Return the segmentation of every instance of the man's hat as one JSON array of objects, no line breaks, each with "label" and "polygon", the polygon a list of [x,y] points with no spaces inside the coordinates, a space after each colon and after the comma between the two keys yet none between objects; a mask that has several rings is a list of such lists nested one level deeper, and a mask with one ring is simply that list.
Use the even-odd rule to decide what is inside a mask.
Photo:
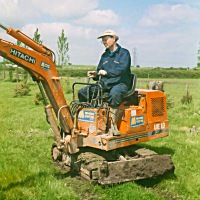
[{"label": "man's hat", "polygon": [[99,39],[105,36],[115,36],[116,38],[116,42],[119,38],[116,33],[112,30],[107,30],[103,32],[97,39]]}]

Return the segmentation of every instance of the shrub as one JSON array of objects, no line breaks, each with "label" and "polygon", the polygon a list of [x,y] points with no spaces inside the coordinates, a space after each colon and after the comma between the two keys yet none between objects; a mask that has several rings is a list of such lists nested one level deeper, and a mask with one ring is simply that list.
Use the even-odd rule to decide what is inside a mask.
[{"label": "shrub", "polygon": [[13,79],[13,68],[9,68],[9,81],[11,81],[12,83]]},{"label": "shrub", "polygon": [[72,93],[72,87],[69,80],[69,77],[67,77],[65,90],[66,92],[66,94],[68,94]]},{"label": "shrub", "polygon": [[34,98],[35,105],[39,105],[39,104],[43,103],[43,99],[42,95],[40,91],[37,91]]},{"label": "shrub", "polygon": [[187,92],[186,95],[183,96],[181,100],[181,103],[184,104],[188,104],[192,102],[192,95],[189,94],[189,92]]},{"label": "shrub", "polygon": [[173,108],[175,103],[171,95],[170,94],[166,94],[167,100],[167,109]]},{"label": "shrub", "polygon": [[29,85],[27,83],[23,82],[19,82],[18,84],[17,82],[14,92],[15,93],[14,96],[16,97],[21,96],[25,96],[29,95],[30,91],[31,91]]}]

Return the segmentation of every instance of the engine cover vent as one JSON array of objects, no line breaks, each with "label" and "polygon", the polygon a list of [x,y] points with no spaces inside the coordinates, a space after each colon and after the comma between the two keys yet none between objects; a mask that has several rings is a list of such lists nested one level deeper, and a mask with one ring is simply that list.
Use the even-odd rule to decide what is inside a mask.
[{"label": "engine cover vent", "polygon": [[158,97],[156,98],[151,98],[152,110],[152,116],[155,117],[160,116],[164,116],[164,98],[162,97]]}]

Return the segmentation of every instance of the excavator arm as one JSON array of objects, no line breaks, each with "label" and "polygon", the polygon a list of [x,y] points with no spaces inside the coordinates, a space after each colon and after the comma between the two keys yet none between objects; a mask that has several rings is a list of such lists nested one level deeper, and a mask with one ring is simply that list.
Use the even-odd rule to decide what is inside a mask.
[{"label": "excavator arm", "polygon": [[57,143],[61,146],[60,130],[57,125],[56,120],[52,112],[52,107],[58,120],[62,131],[66,134],[71,135],[73,134],[73,119],[69,107],[65,99],[63,91],[61,84],[61,79],[58,74],[55,64],[53,60],[54,56],[53,52],[43,45],[36,42],[18,30],[15,30],[11,28],[7,28],[0,24],[0,27],[4,29],[10,35],[16,39],[20,41],[32,49],[25,48],[4,40],[0,38],[0,55],[5,58],[28,71],[32,77],[34,81],[38,83],[40,90],[44,90],[50,102],[49,106],[46,100],[45,108],[46,112],[48,121],[50,124],[56,138]]}]

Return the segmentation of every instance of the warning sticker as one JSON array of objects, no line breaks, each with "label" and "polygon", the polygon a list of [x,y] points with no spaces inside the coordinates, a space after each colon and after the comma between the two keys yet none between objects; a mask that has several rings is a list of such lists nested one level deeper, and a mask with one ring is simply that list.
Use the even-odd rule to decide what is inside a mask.
[{"label": "warning sticker", "polygon": [[132,116],[130,119],[130,126],[132,127],[136,127],[144,124],[144,116],[142,115],[140,116]]},{"label": "warning sticker", "polygon": [[90,122],[94,122],[95,120],[95,112],[93,112],[85,110],[81,110],[78,115],[78,120],[81,121]]},{"label": "warning sticker", "polygon": [[41,61],[40,66],[42,68],[46,70],[49,70],[50,69],[50,65],[47,63],[43,61]]}]

